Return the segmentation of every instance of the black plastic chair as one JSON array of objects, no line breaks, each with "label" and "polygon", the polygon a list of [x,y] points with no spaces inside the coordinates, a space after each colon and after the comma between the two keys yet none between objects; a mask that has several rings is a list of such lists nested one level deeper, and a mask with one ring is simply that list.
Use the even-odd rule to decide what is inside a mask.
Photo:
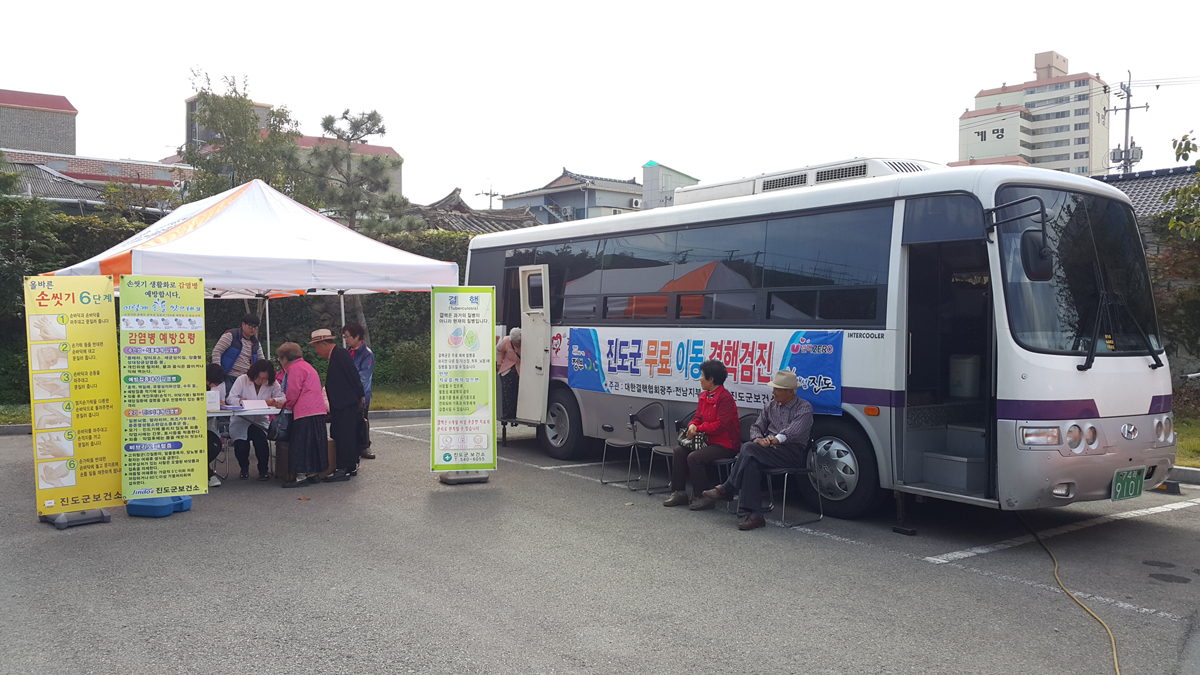
[{"label": "black plastic chair", "polygon": [[[651,486],[650,481],[653,474],[654,455],[660,455],[666,458],[668,474],[672,473],[673,465],[674,445],[661,445],[652,447],[647,473],[647,483],[646,492],[649,497],[657,492],[675,491],[677,488],[669,481],[665,484],[657,486]],[[695,418],[696,410],[692,410],[687,416],[675,421],[674,426],[676,437]],[[668,444],[673,439],[667,439]]]},{"label": "black plastic chair", "polygon": [[805,467],[779,467],[764,469],[769,488],[771,506],[770,510],[774,509],[773,477],[784,475],[783,493],[781,497],[781,521],[785,527],[789,528],[818,522],[823,519],[823,502],[821,492],[819,488],[815,490],[817,495],[818,503],[818,518],[798,523],[788,523],[786,519],[786,501],[789,476],[793,474],[800,475],[811,475],[815,469],[815,455],[816,441],[810,438],[805,451]]},{"label": "black plastic chair", "polygon": [[[623,483],[632,491],[638,489],[629,484],[641,480],[641,466],[638,451],[640,447],[653,447],[660,444],[644,441],[640,441],[637,437],[639,426],[648,431],[655,431],[664,432],[665,426],[664,422],[665,408],[661,403],[656,402],[647,405],[636,413],[630,414],[629,419],[629,428],[632,434],[633,441],[627,441],[611,438],[605,439],[601,465],[601,474],[600,479],[602,484],[614,483],[618,484]],[[607,451],[609,447],[620,448],[628,448],[630,452],[627,468],[627,478],[622,481],[604,480],[604,473],[606,466]],[[632,477],[632,466],[636,457],[639,468],[639,475],[636,479]]]}]

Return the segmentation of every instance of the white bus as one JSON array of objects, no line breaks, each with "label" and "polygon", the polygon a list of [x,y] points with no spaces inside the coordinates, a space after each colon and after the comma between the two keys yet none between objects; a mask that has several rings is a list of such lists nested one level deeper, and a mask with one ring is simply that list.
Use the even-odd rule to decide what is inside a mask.
[{"label": "white bus", "polygon": [[795,370],[803,384],[799,394],[814,402],[816,451],[807,460],[816,471],[802,489],[811,503],[819,489],[829,515],[855,518],[876,506],[893,490],[1012,511],[1135,496],[1165,481],[1176,460],[1170,377],[1160,341],[1144,251],[1128,198],[1105,183],[1042,169],[1004,166],[948,168],[910,160],[858,160],[750,179],[748,185],[697,186],[676,192],[679,206],[483,235],[470,243],[468,284],[497,286],[500,330],[521,325],[525,343],[516,417],[539,426],[539,442],[553,458],[579,457],[588,438],[628,437],[628,416],[654,400],[665,404],[671,421],[695,409],[699,361],[718,357],[731,373],[726,385],[739,402],[739,414],[752,413],[768,395],[770,374],[781,367]]}]

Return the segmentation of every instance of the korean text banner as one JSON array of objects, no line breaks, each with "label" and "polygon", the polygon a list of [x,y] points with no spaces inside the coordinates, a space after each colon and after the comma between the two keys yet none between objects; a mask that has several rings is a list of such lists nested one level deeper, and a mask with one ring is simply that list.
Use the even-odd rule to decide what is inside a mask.
[{"label": "korean text banner", "polygon": [[432,446],[431,471],[476,470],[491,470],[497,467],[495,448],[495,406],[494,289],[490,287],[432,287]]},{"label": "korean text banner", "polygon": [[126,499],[207,492],[207,432],[203,287],[200,279],[191,278],[127,276],[121,277],[120,304],[120,350],[122,409],[123,489]]},{"label": "korean text banner", "polygon": [[76,277],[26,277],[23,283],[28,334],[30,395],[34,440],[37,508],[39,516],[122,504],[116,345],[112,276],[80,276]]},{"label": "korean text banner", "polygon": [[760,407],[771,398],[771,380],[776,370],[792,370],[801,384],[797,394],[812,403],[815,413],[841,415],[841,368],[843,333],[839,331],[800,331],[749,329],[646,328],[571,328],[564,341],[562,333],[552,336],[552,368],[557,377],[565,367],[568,384],[573,388],[651,398],[695,401],[700,393],[700,364],[709,358],[723,362],[729,374],[724,385],[740,406]]}]

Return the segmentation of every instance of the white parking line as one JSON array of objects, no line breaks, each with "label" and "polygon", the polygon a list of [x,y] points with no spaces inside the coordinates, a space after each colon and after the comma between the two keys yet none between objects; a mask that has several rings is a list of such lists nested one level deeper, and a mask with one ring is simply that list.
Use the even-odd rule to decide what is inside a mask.
[{"label": "white parking line", "polygon": [[424,443],[428,443],[432,440],[428,438],[421,438],[376,428],[371,430],[381,433],[405,439],[417,441]]},{"label": "white parking line", "polygon": [[431,423],[422,423],[420,424],[392,425],[390,426],[380,426],[372,427],[373,430],[392,429],[397,428],[420,427],[429,427]]},{"label": "white parking line", "polygon": [[551,466],[541,466],[537,468],[545,470],[556,470],[560,469],[584,467],[601,465],[604,462],[593,462],[589,463],[584,463],[563,465]]},{"label": "white parking line", "polygon": [[[1115,521],[1152,515],[1200,505],[1200,498],[1172,503],[1165,505],[1101,516],[1038,532],[1039,536],[1044,539]],[[924,558],[926,562],[941,564],[1011,548],[1036,541],[1033,535],[1024,535],[991,544]]]}]

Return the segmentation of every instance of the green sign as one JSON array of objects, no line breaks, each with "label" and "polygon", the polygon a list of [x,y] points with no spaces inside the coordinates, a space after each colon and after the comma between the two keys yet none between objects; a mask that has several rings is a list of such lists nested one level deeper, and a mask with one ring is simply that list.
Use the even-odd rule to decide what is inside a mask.
[{"label": "green sign", "polygon": [[496,433],[494,339],[494,287],[433,287],[432,292],[432,359],[432,445],[431,470],[436,472],[462,470],[495,470],[497,465],[495,446]]}]

